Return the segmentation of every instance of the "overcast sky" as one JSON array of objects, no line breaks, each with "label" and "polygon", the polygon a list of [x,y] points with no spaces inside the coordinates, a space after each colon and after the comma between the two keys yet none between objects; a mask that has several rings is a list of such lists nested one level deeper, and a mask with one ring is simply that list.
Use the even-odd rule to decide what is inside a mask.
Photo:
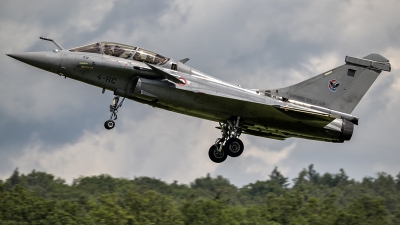
[{"label": "overcast sky", "polygon": [[[319,173],[337,173],[341,167],[353,178],[360,179],[365,176],[374,176],[379,170],[395,175],[400,172],[400,118],[400,38],[400,0],[373,1],[360,0],[326,1],[234,1],[230,0],[212,1],[159,1],[155,0],[137,1],[21,1],[14,0],[1,2],[0,14],[0,179],[7,179],[16,167],[25,174],[34,169],[54,174],[69,181],[80,176],[107,174],[117,177],[131,178],[141,176],[155,177],[170,182],[188,183],[209,173],[213,176],[222,175],[238,186],[266,179],[276,165],[290,179],[295,178],[301,170],[312,163]],[[109,106],[113,96],[112,92],[101,93],[101,89],[37,69],[10,58],[4,54],[31,51],[50,51],[56,48],[52,43],[40,40],[38,36],[47,36],[57,40],[65,49],[104,40],[142,47],[175,59],[190,58],[188,65],[213,76],[249,88],[276,88],[291,85],[343,64],[346,55],[361,57],[378,52],[391,61],[392,73],[383,72],[353,112],[360,120],[351,140],[342,144],[296,139],[280,141],[241,135],[246,150],[240,158],[229,158],[222,164],[212,163],[208,157],[208,149],[220,135],[216,123],[169,112],[127,100],[119,111],[116,129],[105,130],[103,124],[109,117]]]}]

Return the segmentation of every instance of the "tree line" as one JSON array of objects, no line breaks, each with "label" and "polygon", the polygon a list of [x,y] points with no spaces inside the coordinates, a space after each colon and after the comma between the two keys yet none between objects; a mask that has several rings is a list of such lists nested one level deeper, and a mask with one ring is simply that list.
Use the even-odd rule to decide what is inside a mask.
[{"label": "tree line", "polygon": [[321,175],[311,165],[301,171],[290,186],[288,179],[276,168],[269,174],[269,179],[248,184],[240,188],[235,186],[222,176],[212,177],[208,174],[204,177],[198,178],[189,184],[167,183],[158,179],[146,177],[138,177],[133,179],[115,178],[108,175],[81,177],[73,180],[72,184],[67,184],[66,181],[51,174],[34,170],[28,174],[21,174],[16,168],[8,179],[0,182],[0,224],[168,224],[236,224],[240,225],[261,224],[279,225],[312,224],[336,225],[361,224],[400,224],[400,173],[395,177],[382,172],[373,177],[365,177],[360,182],[350,178],[342,168],[336,174],[326,173]]}]

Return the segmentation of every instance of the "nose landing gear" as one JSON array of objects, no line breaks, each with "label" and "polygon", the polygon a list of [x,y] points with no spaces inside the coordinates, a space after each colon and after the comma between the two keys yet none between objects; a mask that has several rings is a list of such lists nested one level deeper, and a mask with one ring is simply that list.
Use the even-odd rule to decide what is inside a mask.
[{"label": "nose landing gear", "polygon": [[227,156],[234,157],[238,157],[243,153],[244,147],[243,142],[238,138],[241,134],[242,129],[240,123],[240,117],[236,117],[238,118],[234,120],[228,120],[226,124],[220,123],[220,126],[222,137],[217,139],[214,145],[211,146],[209,150],[209,156],[212,161],[216,163],[220,163],[226,160]]},{"label": "nose landing gear", "polygon": [[110,119],[105,122],[104,125],[107,130],[109,130],[115,127],[115,121],[113,120],[117,120],[118,107],[119,109],[122,105],[125,98],[125,96],[119,104],[119,102],[120,96],[115,96],[112,101],[112,104],[108,107],[110,107],[110,110],[111,114]]}]

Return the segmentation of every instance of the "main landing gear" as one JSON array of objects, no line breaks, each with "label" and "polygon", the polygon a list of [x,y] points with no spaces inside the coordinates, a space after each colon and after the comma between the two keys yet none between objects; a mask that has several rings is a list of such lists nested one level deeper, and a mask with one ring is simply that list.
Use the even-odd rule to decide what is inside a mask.
[{"label": "main landing gear", "polygon": [[112,101],[112,103],[110,106],[110,110],[111,114],[110,119],[105,122],[104,125],[107,130],[109,130],[115,127],[115,121],[113,120],[117,120],[118,107],[119,109],[122,105],[125,98],[124,97],[120,103],[119,102],[120,96],[115,96]]},{"label": "main landing gear", "polygon": [[227,120],[227,123],[225,124],[220,123],[220,126],[222,137],[217,139],[214,145],[211,146],[209,150],[209,156],[212,161],[216,163],[220,163],[226,160],[227,156],[234,157],[238,157],[243,153],[244,147],[243,142],[239,138],[242,130],[240,123],[240,117],[235,118],[237,119],[231,120]]}]

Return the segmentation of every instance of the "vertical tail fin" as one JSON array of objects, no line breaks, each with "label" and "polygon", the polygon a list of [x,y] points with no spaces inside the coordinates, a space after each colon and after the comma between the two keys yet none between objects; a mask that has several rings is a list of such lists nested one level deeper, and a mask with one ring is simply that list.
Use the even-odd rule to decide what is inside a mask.
[{"label": "vertical tail fin", "polygon": [[291,86],[279,89],[275,89],[266,91],[266,95],[272,95],[295,100],[319,106],[346,113],[351,113],[362,98],[379,75],[382,70],[390,72],[391,68],[389,60],[378,54],[371,54],[361,59],[348,56],[345,59],[346,64],[333,69],[304,81]]}]

